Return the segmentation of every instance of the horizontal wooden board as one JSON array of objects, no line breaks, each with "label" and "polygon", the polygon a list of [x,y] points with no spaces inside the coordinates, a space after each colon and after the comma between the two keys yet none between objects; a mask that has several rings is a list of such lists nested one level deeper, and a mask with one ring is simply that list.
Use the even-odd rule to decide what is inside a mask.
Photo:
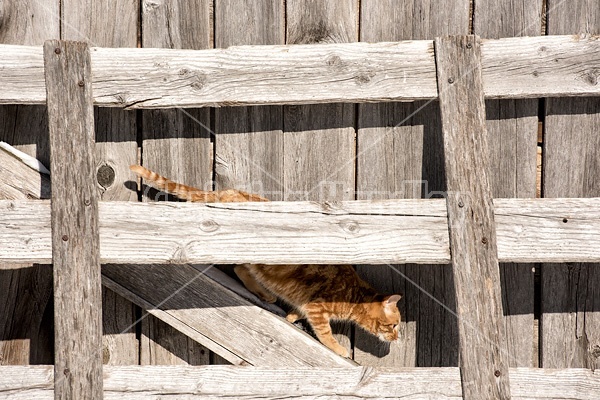
[{"label": "horizontal wooden board", "polygon": [[[100,202],[101,259],[103,263],[171,263],[175,264],[194,263],[313,263],[326,264],[360,263],[371,264],[400,263],[450,263],[446,207],[444,199],[416,200],[348,201],[336,203],[290,202],[198,204],[194,203],[160,203]],[[494,199],[499,262],[600,262],[600,198],[582,199]],[[6,201],[0,201],[0,263],[49,263],[51,259],[50,226],[50,204],[46,201]]]},{"label": "horizontal wooden board", "polygon": [[[437,98],[437,91],[433,41],[423,40],[382,43],[358,43],[269,46],[238,46],[225,49],[187,50],[142,48],[136,49],[92,48],[93,90],[95,103],[100,106],[143,108],[194,107],[244,105],[406,101]],[[600,40],[593,36],[543,36],[482,40],[482,71],[486,98],[514,98],[582,96],[600,96],[598,69],[600,65]],[[46,102],[41,47],[0,45],[0,104],[40,104]]]},{"label": "horizontal wooden board", "polygon": [[[358,367],[340,368],[285,368],[269,369],[250,367],[224,366],[109,366],[104,366],[104,398],[119,400],[125,398],[133,400],[166,396],[189,399],[282,399],[334,398],[421,399],[462,399],[459,368],[406,368],[402,369]],[[514,368],[509,371],[513,399],[551,399],[596,400],[600,391],[600,372],[587,369],[564,369],[558,370],[527,368]],[[0,366],[0,393],[15,400],[53,400],[53,366]]]}]

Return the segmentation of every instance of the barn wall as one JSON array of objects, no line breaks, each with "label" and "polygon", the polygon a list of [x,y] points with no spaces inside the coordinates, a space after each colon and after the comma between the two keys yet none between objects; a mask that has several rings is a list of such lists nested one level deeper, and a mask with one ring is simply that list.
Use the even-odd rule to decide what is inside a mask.
[{"label": "barn wall", "polygon": [[[363,104],[343,104],[132,111],[99,108],[96,112],[98,188],[102,200],[157,201],[157,193],[140,190],[126,166],[138,162],[176,180],[205,189],[232,187],[262,194],[274,200],[341,200],[376,198],[424,198],[439,196],[445,189],[438,102]],[[449,2],[378,0],[268,0],[246,1],[220,0],[86,0],[4,0],[0,5],[0,43],[38,45],[51,38],[86,40],[94,47],[159,47],[199,49],[249,44],[280,44],[431,39],[439,35],[472,33],[491,38],[545,34],[600,33],[600,13],[595,0],[453,0]],[[594,134],[600,124],[598,98],[566,100],[495,100],[486,102],[492,164],[490,174],[495,197],[534,197],[536,193],[536,152],[538,124],[543,123],[544,177],[541,190],[546,197],[600,196],[600,143]],[[510,354],[511,366],[533,366],[558,367],[597,367],[600,325],[599,275],[591,265],[542,265],[539,283],[531,265],[503,264],[501,270],[507,341],[504,349]],[[387,348],[358,330],[340,324],[337,336],[360,364],[378,366],[458,366],[458,344],[452,276],[449,266],[429,265],[357,266],[359,273],[384,292],[402,292],[403,339]],[[47,364],[53,361],[51,272],[48,266],[32,265],[0,272],[0,364]],[[112,364],[196,364],[223,363],[222,359],[108,289],[104,289],[104,362]],[[46,115],[44,106],[0,106],[0,138],[45,162],[49,162]],[[540,313],[542,322],[538,332],[534,330]],[[540,336],[543,340],[539,355],[536,351]]]}]

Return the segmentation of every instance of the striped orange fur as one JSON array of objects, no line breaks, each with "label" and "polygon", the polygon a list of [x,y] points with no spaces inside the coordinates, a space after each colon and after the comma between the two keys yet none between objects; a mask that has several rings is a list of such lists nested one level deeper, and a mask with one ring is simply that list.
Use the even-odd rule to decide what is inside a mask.
[{"label": "striped orange fur", "polygon": [[248,193],[234,189],[230,189],[218,191],[205,191],[172,181],[140,165],[131,165],[130,169],[146,181],[145,182],[157,189],[176,196],[181,199],[193,202],[204,202],[208,203],[221,202],[264,202],[269,200],[258,195]]},{"label": "striped orange fur", "polygon": [[[291,308],[286,320],[292,323],[300,319],[306,319],[321,342],[340,356],[350,357],[348,350],[339,344],[332,334],[330,321],[335,320],[351,321],[383,341],[397,341],[401,317],[396,303],[401,299],[400,295],[385,296],[380,294],[366,282],[360,278],[352,266],[348,265],[267,265],[245,264],[236,266],[233,270],[248,289],[266,302],[273,302],[280,299]],[[232,202],[269,201],[260,196],[232,189],[220,191],[204,191],[172,181],[139,165],[133,165],[129,168],[140,176],[150,185],[185,200],[196,202]]]}]

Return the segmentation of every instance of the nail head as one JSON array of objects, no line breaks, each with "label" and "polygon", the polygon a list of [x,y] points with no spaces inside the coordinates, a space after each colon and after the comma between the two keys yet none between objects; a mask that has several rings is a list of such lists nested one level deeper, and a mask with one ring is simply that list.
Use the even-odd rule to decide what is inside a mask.
[{"label": "nail head", "polygon": [[486,244],[488,243],[488,239],[484,237],[485,238],[482,238],[481,242],[483,243],[481,244]]},{"label": "nail head", "polygon": [[449,79],[448,77],[448,83],[450,83],[450,84],[454,83],[454,78],[450,77]]},{"label": "nail head", "polygon": [[62,238],[63,241],[68,241],[68,236],[67,235],[63,235]]},{"label": "nail head", "polygon": [[495,377],[499,377],[501,376],[501,372],[499,370],[495,370],[495,371],[494,373]]},{"label": "nail head", "polygon": [[471,49],[472,48],[472,44],[471,43],[467,43],[466,46],[467,49]]},{"label": "nail head", "polygon": [[78,86],[83,87],[84,86],[84,82],[85,81],[81,80],[78,82]]},{"label": "nail head", "polygon": [[54,54],[59,54],[61,53],[61,49],[59,48],[55,48],[54,52],[56,53]]}]

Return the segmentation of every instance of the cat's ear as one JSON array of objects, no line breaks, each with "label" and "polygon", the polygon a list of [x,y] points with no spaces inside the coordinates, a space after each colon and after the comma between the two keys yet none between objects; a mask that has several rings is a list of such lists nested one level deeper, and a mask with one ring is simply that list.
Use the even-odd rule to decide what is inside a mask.
[{"label": "cat's ear", "polygon": [[402,297],[401,295],[395,294],[385,298],[384,303],[385,306],[388,307],[396,306],[396,304]]}]

